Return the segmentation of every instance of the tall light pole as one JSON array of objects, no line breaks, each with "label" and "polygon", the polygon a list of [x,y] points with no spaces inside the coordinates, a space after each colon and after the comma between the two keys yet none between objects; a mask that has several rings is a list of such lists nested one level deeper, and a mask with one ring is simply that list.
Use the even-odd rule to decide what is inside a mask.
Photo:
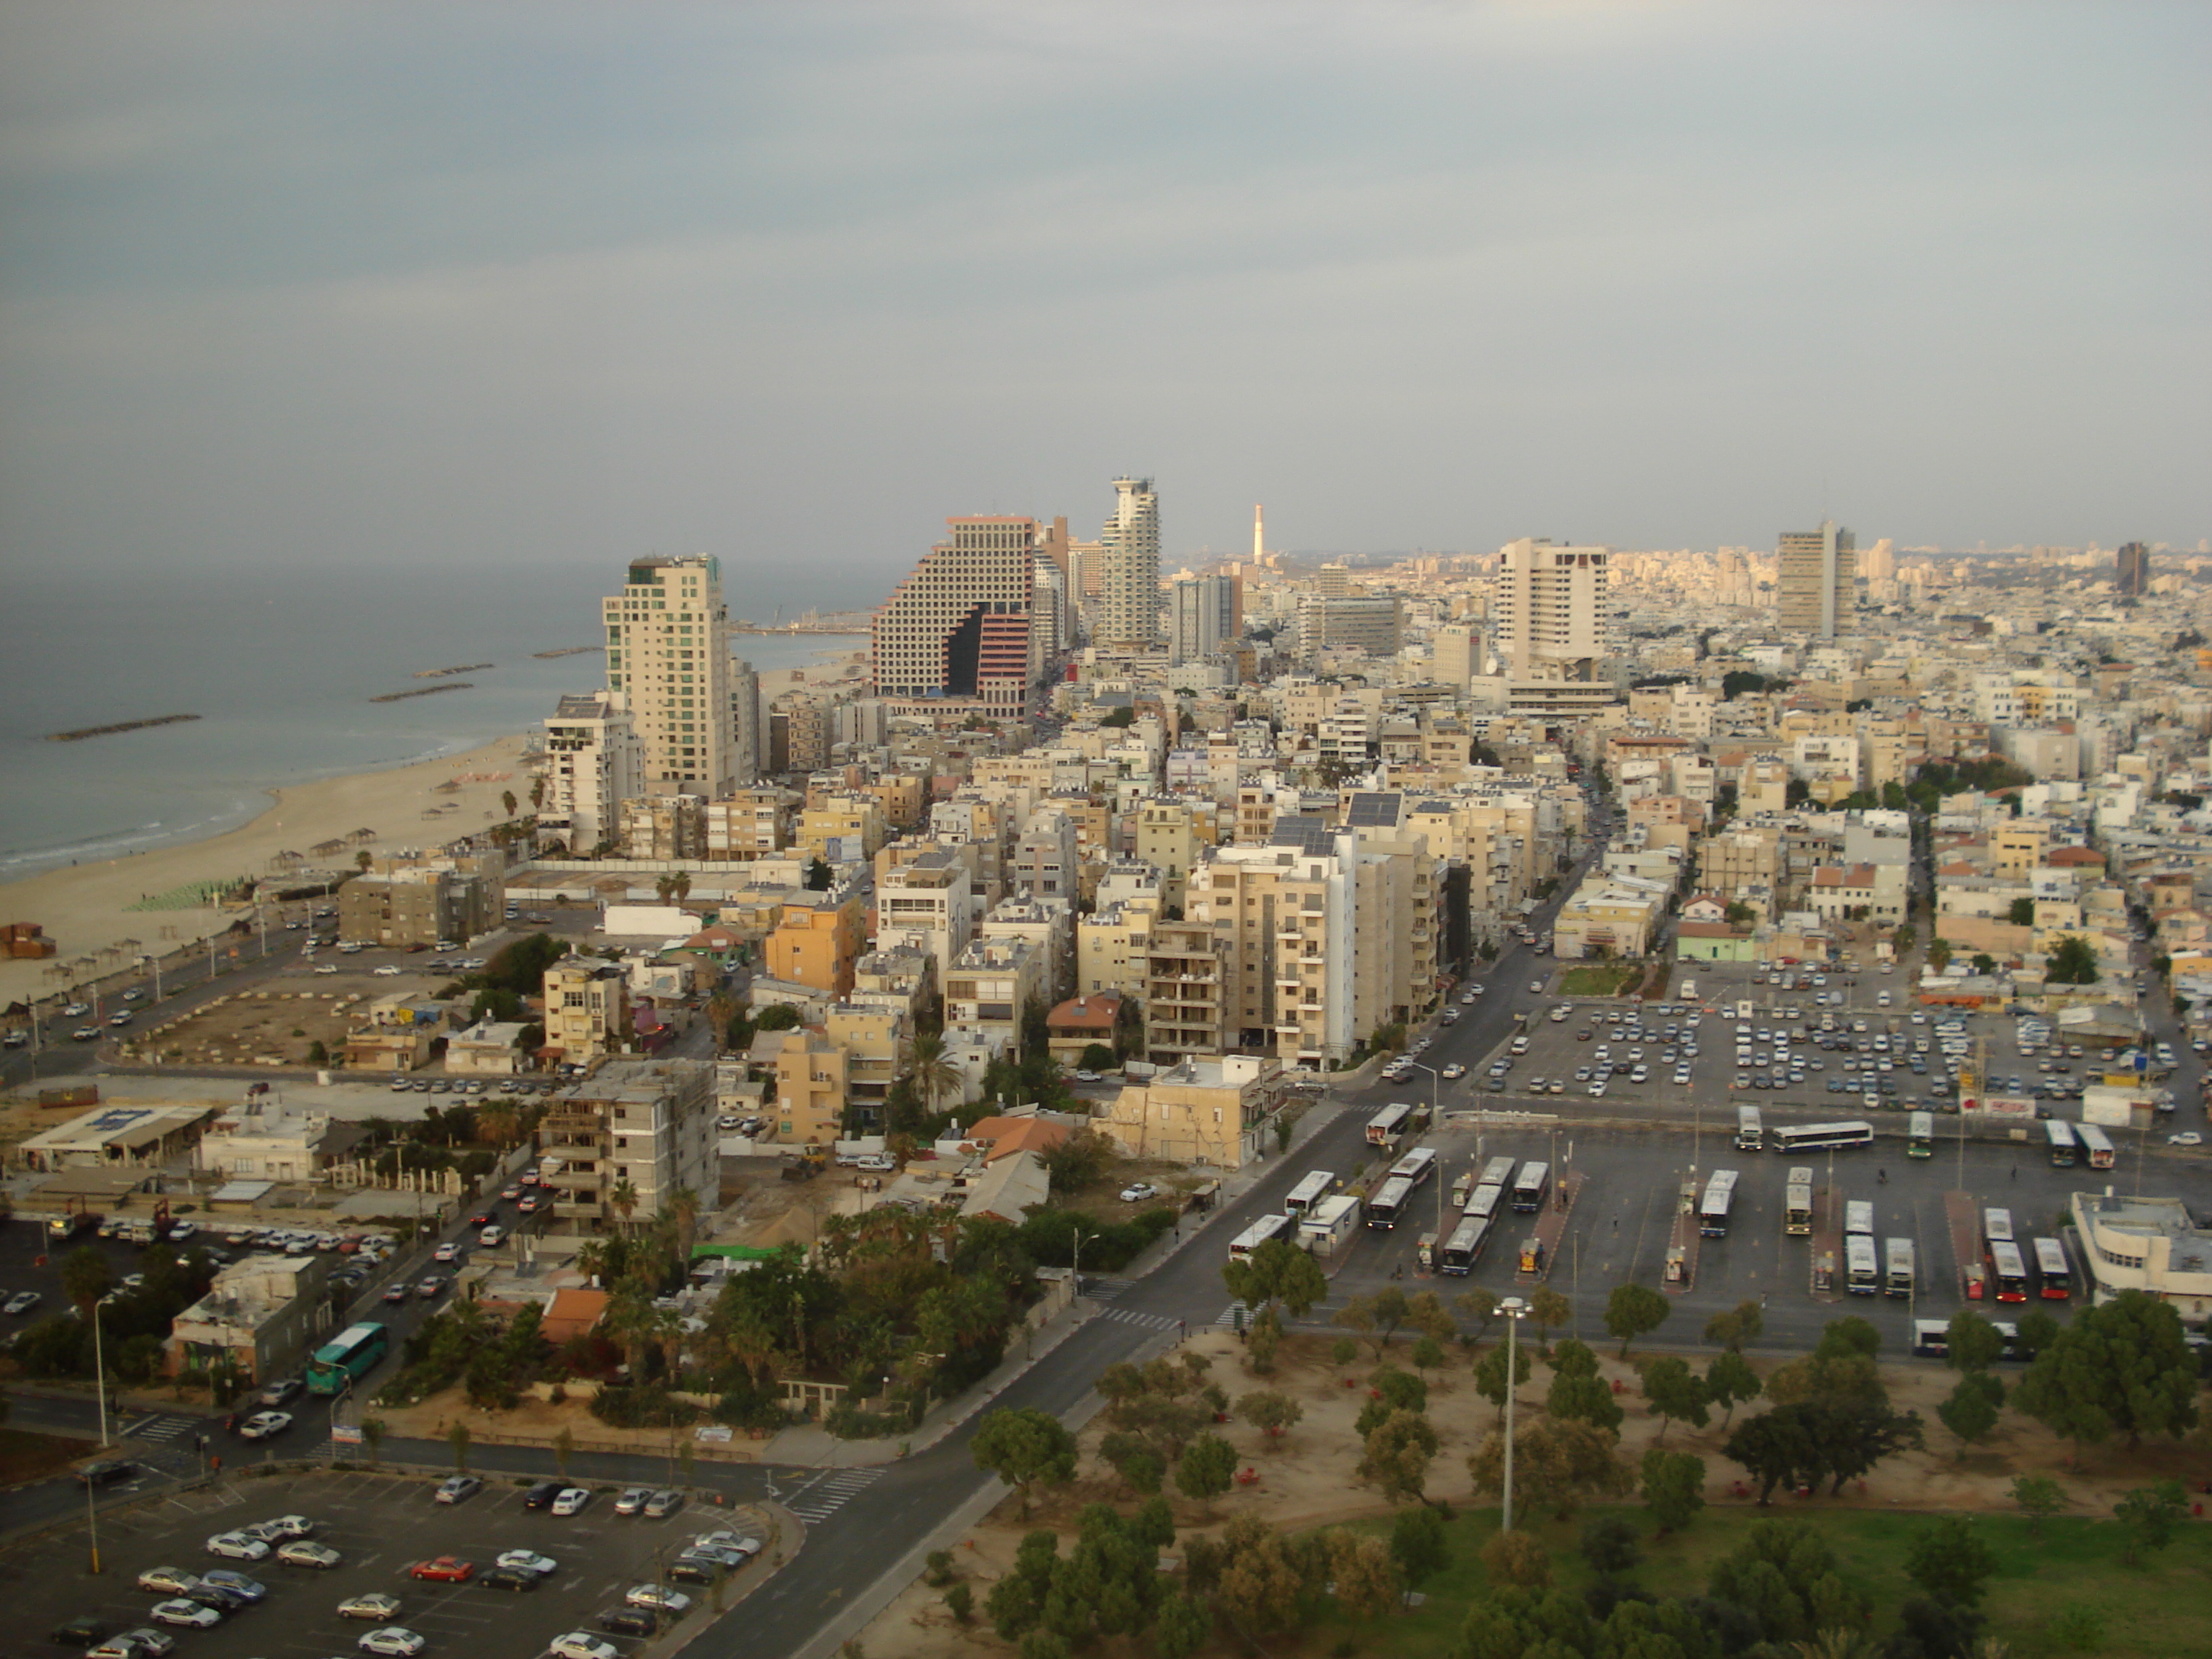
[{"label": "tall light pole", "polygon": [[109,1442],[107,1401],[104,1373],[104,1356],[101,1335],[100,1310],[119,1295],[121,1291],[113,1291],[96,1301],[92,1310],[92,1320],[95,1340],[95,1364],[100,1446],[104,1450]]},{"label": "tall light pole", "polygon": [[[1431,1133],[1437,1133],[1440,1117],[1440,1073],[1437,1068],[1410,1060],[1407,1063],[1413,1068],[1427,1072],[1431,1077]],[[1440,1252],[1444,1237],[1445,1191],[1449,1183],[1440,1176],[1437,1183],[1437,1248]]]},{"label": "tall light pole", "polygon": [[1526,1304],[1517,1297],[1507,1297],[1498,1304],[1498,1311],[1508,1318],[1508,1357],[1504,1379],[1506,1385],[1503,1504],[1500,1530],[1510,1532],[1513,1522],[1513,1485],[1516,1381],[1517,1371],[1517,1326],[1527,1312]]}]

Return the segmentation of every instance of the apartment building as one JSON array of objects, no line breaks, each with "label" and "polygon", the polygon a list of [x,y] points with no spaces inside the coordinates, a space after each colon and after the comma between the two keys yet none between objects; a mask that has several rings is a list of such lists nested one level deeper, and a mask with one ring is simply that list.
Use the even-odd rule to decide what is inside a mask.
[{"label": "apartment building", "polygon": [[[574,1237],[614,1231],[635,1218],[650,1218],[680,1192],[689,1192],[711,1207],[720,1182],[713,1066],[711,1061],[620,1056],[605,1060],[585,1079],[550,1104],[539,1127],[539,1173],[554,1191],[549,1231]],[[625,1182],[628,1188],[626,1208],[615,1201]]]},{"label": "apartment building", "polygon": [[627,1043],[631,1031],[628,975],[618,963],[573,954],[550,965],[542,979],[546,1047],[565,1063],[582,1064],[612,1052]]}]

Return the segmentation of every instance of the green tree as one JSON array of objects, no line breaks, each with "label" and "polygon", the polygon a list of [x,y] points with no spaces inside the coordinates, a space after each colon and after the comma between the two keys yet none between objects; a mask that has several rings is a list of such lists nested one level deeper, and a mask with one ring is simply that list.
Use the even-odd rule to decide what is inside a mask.
[{"label": "green tree", "polygon": [[1549,1584],[1551,1575],[1550,1557],[1543,1544],[1528,1532],[1516,1530],[1494,1534],[1481,1548],[1480,1556],[1492,1583],[1528,1589],[1540,1589]]},{"label": "green tree", "polygon": [[60,1285],[65,1297],[75,1306],[88,1328],[95,1306],[114,1288],[115,1274],[108,1257],[94,1245],[81,1245],[64,1258],[59,1269]]},{"label": "green tree", "polygon": [[1938,1419],[1960,1440],[1960,1455],[1963,1459],[1967,1447],[1988,1435],[1997,1423],[2004,1395],[2003,1383],[1988,1373],[1971,1372],[1961,1376],[1953,1392],[1936,1407]]},{"label": "green tree", "polygon": [[1928,953],[1929,966],[1939,975],[1946,970],[1953,955],[1953,948],[1947,940],[1938,937],[1932,939]]},{"label": "green tree", "polygon": [[1540,1346],[1548,1346],[1549,1332],[1566,1326],[1573,1319],[1571,1304],[1566,1297],[1548,1286],[1542,1286],[1529,1296],[1526,1317]]},{"label": "green tree", "polygon": [[1972,1308],[1962,1308],[1952,1316],[1947,1326],[1947,1365],[1965,1372],[1987,1371],[2002,1357],[2006,1339],[1985,1316]]},{"label": "green tree", "polygon": [[1653,1448],[1645,1452],[1640,1462],[1640,1492],[1661,1536],[1687,1528],[1705,1504],[1705,1463],[1692,1454]]},{"label": "green tree", "polygon": [[1759,1377],[1740,1352],[1728,1348],[1715,1357],[1707,1368],[1705,1379],[1709,1399],[1724,1410],[1723,1427],[1729,1425],[1735,1407],[1759,1396],[1764,1388]]},{"label": "green tree", "polygon": [[2082,1308],[2039,1352],[2013,1394],[2017,1407],[2079,1447],[2123,1433],[2133,1446],[2144,1436],[2179,1437],[2196,1425],[2197,1364],[2185,1341],[2178,1313],[2172,1305],[2141,1291],[2128,1291],[2105,1304]]},{"label": "green tree", "polygon": [[1160,1607],[1152,1633],[1153,1646],[1160,1659],[1189,1659],[1212,1637],[1212,1615],[1204,1602],[1188,1595],[1180,1593],[1165,1597]]},{"label": "green tree", "polygon": [[1378,1358],[1389,1346],[1396,1329],[1407,1322],[1412,1313],[1412,1303],[1404,1291],[1393,1285],[1381,1291],[1352,1297],[1334,1317],[1334,1322],[1365,1336],[1374,1343]]},{"label": "green tree", "polygon": [[2094,948],[2082,935],[2070,934],[2060,938],[2045,960],[2045,981],[2054,984],[2087,985],[2097,983],[2101,976]]},{"label": "green tree", "polygon": [[1596,1374],[1594,1368],[1589,1371],[1556,1369],[1546,1395],[1546,1415],[1557,1419],[1584,1421],[1607,1431],[1617,1431],[1626,1414],[1610,1387]]},{"label": "green tree", "polygon": [[1705,1340],[1738,1352],[1763,1333],[1763,1311],[1755,1298],[1741,1301],[1734,1309],[1711,1316],[1704,1328]]},{"label": "green tree", "polygon": [[1441,1443],[1436,1431],[1424,1416],[1413,1411],[1395,1411],[1365,1436],[1358,1474],[1363,1481],[1374,1486],[1389,1502],[1398,1503],[1421,1499],[1428,1468]]},{"label": "green tree", "polygon": [[1972,1607],[1981,1601],[1987,1581],[1996,1571],[1997,1561],[1972,1517],[1949,1515],[1915,1534],[1905,1553],[1905,1573],[1933,1597],[1954,1605]]},{"label": "green tree", "polygon": [[552,1445],[556,1464],[556,1471],[564,1481],[568,1478],[569,1464],[574,1451],[574,1437],[571,1429],[564,1424],[553,1437]]},{"label": "green tree", "polygon": [[2167,1480],[2128,1492],[2113,1510],[2128,1535],[2124,1557],[2131,1565],[2138,1561],[2142,1553],[2163,1551],[2170,1543],[2188,1515],[2188,1499],[2179,1481]]},{"label": "green tree", "polygon": [[[1474,1377],[1477,1391],[1496,1407],[1502,1416],[1509,1394],[1528,1381],[1532,1370],[1530,1351],[1526,1346],[1498,1344],[1485,1352],[1474,1368]],[[1512,1372],[1509,1384],[1507,1370],[1509,1352],[1511,1357]]]},{"label": "green tree", "polygon": [[471,1439],[471,1432],[465,1423],[456,1421],[448,1431],[447,1438],[456,1474],[465,1474],[468,1472],[468,1460]]},{"label": "green tree", "polygon": [[2042,1522],[2065,1506],[2068,1501],[2063,1489],[2056,1480],[2047,1476],[2025,1474],[2015,1477],[2009,1492],[2016,1504],[2027,1516],[2031,1534],[2039,1534]]},{"label": "green tree", "polygon": [[1398,1609],[1403,1605],[1405,1588],[1389,1545],[1382,1539],[1339,1528],[1326,1533],[1328,1565],[1334,1599],[1340,1612],[1352,1619],[1376,1619]]},{"label": "green tree", "polygon": [[1425,1504],[1399,1512],[1394,1521],[1389,1546],[1391,1555],[1407,1589],[1413,1589],[1446,1567],[1450,1560],[1445,1519],[1441,1510]]},{"label": "green tree", "polygon": [[1592,1569],[1601,1576],[1613,1577],[1629,1571],[1637,1564],[1639,1555],[1637,1529],[1619,1516],[1601,1516],[1585,1522],[1580,1535],[1579,1552]]},{"label": "green tree", "polygon": [[1436,1338],[1424,1334],[1413,1343],[1409,1358],[1418,1371],[1425,1374],[1427,1370],[1442,1368],[1446,1361],[1445,1351]]},{"label": "green tree", "polygon": [[1246,1394],[1236,1401],[1236,1415],[1261,1431],[1270,1447],[1304,1417],[1302,1404],[1279,1390],[1261,1390]]},{"label": "green tree", "polygon": [[1650,1408],[1663,1419],[1658,1442],[1662,1443],[1673,1420],[1686,1420],[1694,1427],[1703,1427],[1708,1423],[1710,1395],[1703,1377],[1692,1370],[1685,1360],[1670,1356],[1651,1360],[1644,1368],[1641,1390]]},{"label": "green tree", "polygon": [[1028,1519],[1030,1492],[1036,1485],[1063,1486],[1074,1480],[1078,1447],[1074,1435],[1051,1413],[1034,1408],[1000,1407],[984,1413],[970,1445],[975,1465],[1006,1480],[1019,1493],[1022,1520]]},{"label": "green tree", "polygon": [[1231,1261],[1222,1271],[1228,1293],[1256,1312],[1272,1309],[1279,1303],[1295,1317],[1303,1317],[1328,1296],[1330,1285],[1312,1255],[1285,1240],[1273,1239],[1261,1245],[1244,1260]]},{"label": "green tree", "polygon": [[1230,1491],[1238,1459],[1233,1448],[1221,1437],[1209,1433],[1201,1435],[1189,1443],[1176,1467],[1176,1487],[1187,1497],[1201,1504],[1210,1515],[1212,1500]]},{"label": "green tree", "polygon": [[[1516,1434],[1514,1483],[1516,1497],[1530,1512],[1547,1508],[1559,1519],[1567,1519],[1583,1499],[1615,1497],[1632,1487],[1633,1477],[1619,1456],[1617,1437],[1587,1422],[1542,1419]],[[1477,1491],[1502,1492],[1504,1486],[1504,1436],[1493,1430],[1467,1463]]]},{"label": "green tree", "polygon": [[1671,1304],[1664,1295],[1646,1286],[1631,1283],[1617,1286],[1609,1296],[1604,1316],[1605,1326],[1610,1334],[1621,1340],[1618,1358],[1625,1358],[1633,1338],[1656,1331],[1671,1313]]},{"label": "green tree", "polygon": [[1495,1293],[1479,1285],[1456,1296],[1453,1305],[1458,1315],[1474,1325],[1471,1339],[1477,1341],[1481,1340],[1497,1316],[1498,1297]]},{"label": "green tree", "polygon": [[2007,918],[2009,924],[2015,927],[2032,927],[2035,922],[2035,900],[2032,896],[2017,897],[2009,902]]}]

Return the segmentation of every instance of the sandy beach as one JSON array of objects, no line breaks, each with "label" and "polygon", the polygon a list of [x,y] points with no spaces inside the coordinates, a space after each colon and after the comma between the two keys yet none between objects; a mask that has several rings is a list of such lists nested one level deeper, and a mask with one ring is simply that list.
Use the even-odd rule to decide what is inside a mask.
[{"label": "sandy beach", "polygon": [[[347,775],[271,791],[272,806],[245,826],[205,840],[90,864],[51,870],[0,887],[0,922],[36,921],[59,946],[59,955],[44,961],[0,959],[0,1005],[52,994],[62,988],[52,968],[100,953],[122,939],[137,940],[137,951],[170,951],[224,929],[234,916],[209,907],[148,911],[130,909],[149,894],[161,894],[194,883],[269,875],[273,858],[285,850],[307,855],[313,846],[368,829],[377,833],[369,850],[384,851],[441,843],[504,817],[501,793],[510,789],[526,804],[530,780],[522,765],[525,739],[517,734],[471,750],[401,768]],[[848,683],[860,670],[866,655],[842,649],[825,652],[805,668],[762,671],[758,677],[763,705],[787,690]],[[335,864],[349,868],[357,849],[350,842]],[[458,805],[431,820],[424,813],[449,802]],[[115,957],[100,958],[103,972],[125,964]],[[438,793],[441,786],[457,781],[457,793]]]}]

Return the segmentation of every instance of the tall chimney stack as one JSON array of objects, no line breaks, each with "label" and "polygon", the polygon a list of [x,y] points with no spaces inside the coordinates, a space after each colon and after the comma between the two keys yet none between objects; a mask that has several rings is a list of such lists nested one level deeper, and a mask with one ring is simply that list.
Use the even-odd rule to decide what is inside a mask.
[{"label": "tall chimney stack", "polygon": [[1255,503],[1253,542],[1253,556],[1255,564],[1264,557],[1263,506]]}]

